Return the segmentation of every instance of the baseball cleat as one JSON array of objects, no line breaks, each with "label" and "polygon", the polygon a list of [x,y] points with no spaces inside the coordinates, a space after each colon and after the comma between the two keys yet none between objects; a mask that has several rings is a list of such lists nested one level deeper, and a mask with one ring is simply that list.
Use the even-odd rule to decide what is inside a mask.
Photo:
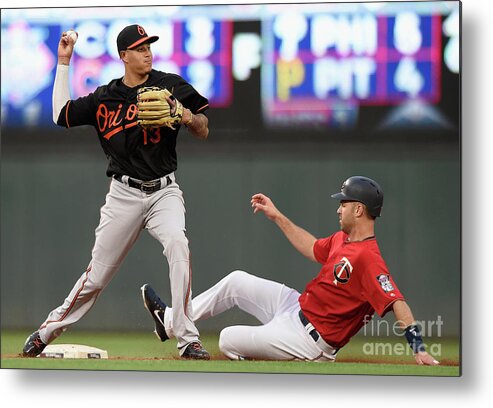
[{"label": "baseball cleat", "polygon": [[30,335],[26,340],[25,344],[23,348],[22,356],[27,357],[35,357],[39,355],[43,351],[46,346],[46,344],[42,342],[41,337],[40,339],[39,331],[36,331]]},{"label": "baseball cleat", "polygon": [[169,338],[165,331],[164,324],[164,313],[167,306],[159,297],[155,292],[150,286],[149,284],[144,284],[141,288],[144,305],[151,315],[154,320],[155,324],[155,328],[154,332],[159,339],[163,342]]},{"label": "baseball cleat", "polygon": [[210,355],[209,354],[202,346],[199,342],[191,342],[186,348],[184,352],[181,356],[181,358],[186,359],[208,360],[210,359]]}]

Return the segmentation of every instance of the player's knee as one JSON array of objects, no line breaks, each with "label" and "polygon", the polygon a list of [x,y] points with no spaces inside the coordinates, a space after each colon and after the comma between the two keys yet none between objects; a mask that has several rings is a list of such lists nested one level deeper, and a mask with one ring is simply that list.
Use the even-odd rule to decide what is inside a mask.
[{"label": "player's knee", "polygon": [[250,276],[251,275],[244,271],[240,270],[234,270],[226,276],[227,280],[236,284],[240,283],[238,282],[243,282],[250,277]]},{"label": "player's knee", "polygon": [[220,286],[224,296],[227,297],[237,305],[238,296],[240,297],[245,288],[249,286],[249,282],[251,275],[241,270],[235,270],[230,273],[223,278],[218,284]]},{"label": "player's knee", "polygon": [[119,268],[119,265],[106,265],[100,262],[95,259],[93,259],[87,270],[83,273],[82,278],[84,282],[83,289],[80,294],[89,293],[99,292],[105,289],[110,282],[112,278],[117,272]]},{"label": "player's knee", "polygon": [[183,230],[179,230],[174,232],[169,233],[165,240],[168,247],[169,246],[186,246],[188,249],[188,240]]},{"label": "player's knee", "polygon": [[220,332],[219,339],[219,348],[222,353],[229,359],[234,360],[242,359],[242,356],[239,354],[234,345],[233,337],[234,327],[227,327]]},{"label": "player's knee", "polygon": [[177,231],[169,234],[165,242],[164,247],[164,252],[165,256],[169,259],[189,259],[189,251],[188,240],[185,235],[183,231]]}]

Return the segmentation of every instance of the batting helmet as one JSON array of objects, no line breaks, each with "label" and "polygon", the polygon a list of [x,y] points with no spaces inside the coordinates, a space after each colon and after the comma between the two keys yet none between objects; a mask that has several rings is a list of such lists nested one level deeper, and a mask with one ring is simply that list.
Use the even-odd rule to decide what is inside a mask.
[{"label": "batting helmet", "polygon": [[341,188],[341,192],[330,196],[340,201],[355,201],[360,202],[366,205],[369,214],[373,217],[379,217],[381,213],[381,209],[383,204],[383,192],[380,186],[372,179],[362,176],[351,176],[343,184]]}]

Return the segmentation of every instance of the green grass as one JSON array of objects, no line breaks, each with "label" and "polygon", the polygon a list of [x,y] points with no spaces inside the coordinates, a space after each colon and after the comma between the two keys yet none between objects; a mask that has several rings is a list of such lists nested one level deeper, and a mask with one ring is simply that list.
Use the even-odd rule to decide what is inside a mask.
[{"label": "green grass", "polygon": [[383,375],[444,376],[459,376],[459,346],[456,340],[439,338],[433,344],[440,355],[435,355],[444,365],[433,367],[417,366],[405,347],[395,345],[403,339],[395,338],[378,339],[369,337],[356,337],[343,349],[339,352],[337,363],[257,361],[230,361],[224,358],[217,347],[217,335],[202,335],[202,341],[212,357],[211,361],[184,361],[179,359],[174,339],[161,344],[152,333],[132,332],[127,333],[99,332],[80,332],[72,329],[54,343],[83,344],[107,350],[110,360],[59,359],[21,358],[19,355],[28,332],[13,331],[2,331],[1,336],[1,368],[23,369],[85,370],[159,371],[180,372],[212,372],[263,373],[320,374],[360,374]]}]

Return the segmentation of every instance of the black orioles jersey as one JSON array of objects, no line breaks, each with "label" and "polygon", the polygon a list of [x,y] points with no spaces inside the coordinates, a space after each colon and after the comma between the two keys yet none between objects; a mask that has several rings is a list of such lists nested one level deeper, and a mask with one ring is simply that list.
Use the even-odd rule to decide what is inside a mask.
[{"label": "black orioles jersey", "polygon": [[180,126],[176,126],[176,130],[166,127],[154,129],[144,129],[137,125],[137,90],[144,86],[158,86],[162,88],[166,87],[180,102],[194,114],[206,112],[208,105],[208,100],[202,96],[188,83],[178,75],[152,70],[147,81],[139,86],[131,88],[122,83],[122,78],[113,80],[108,85],[100,86],[92,93],[74,100],[68,101],[61,111],[56,124],[69,128],[82,125],[91,125],[96,129],[100,143],[109,161],[106,174],[110,177],[116,174],[125,175],[145,181],[157,179],[177,170],[176,140]]}]

